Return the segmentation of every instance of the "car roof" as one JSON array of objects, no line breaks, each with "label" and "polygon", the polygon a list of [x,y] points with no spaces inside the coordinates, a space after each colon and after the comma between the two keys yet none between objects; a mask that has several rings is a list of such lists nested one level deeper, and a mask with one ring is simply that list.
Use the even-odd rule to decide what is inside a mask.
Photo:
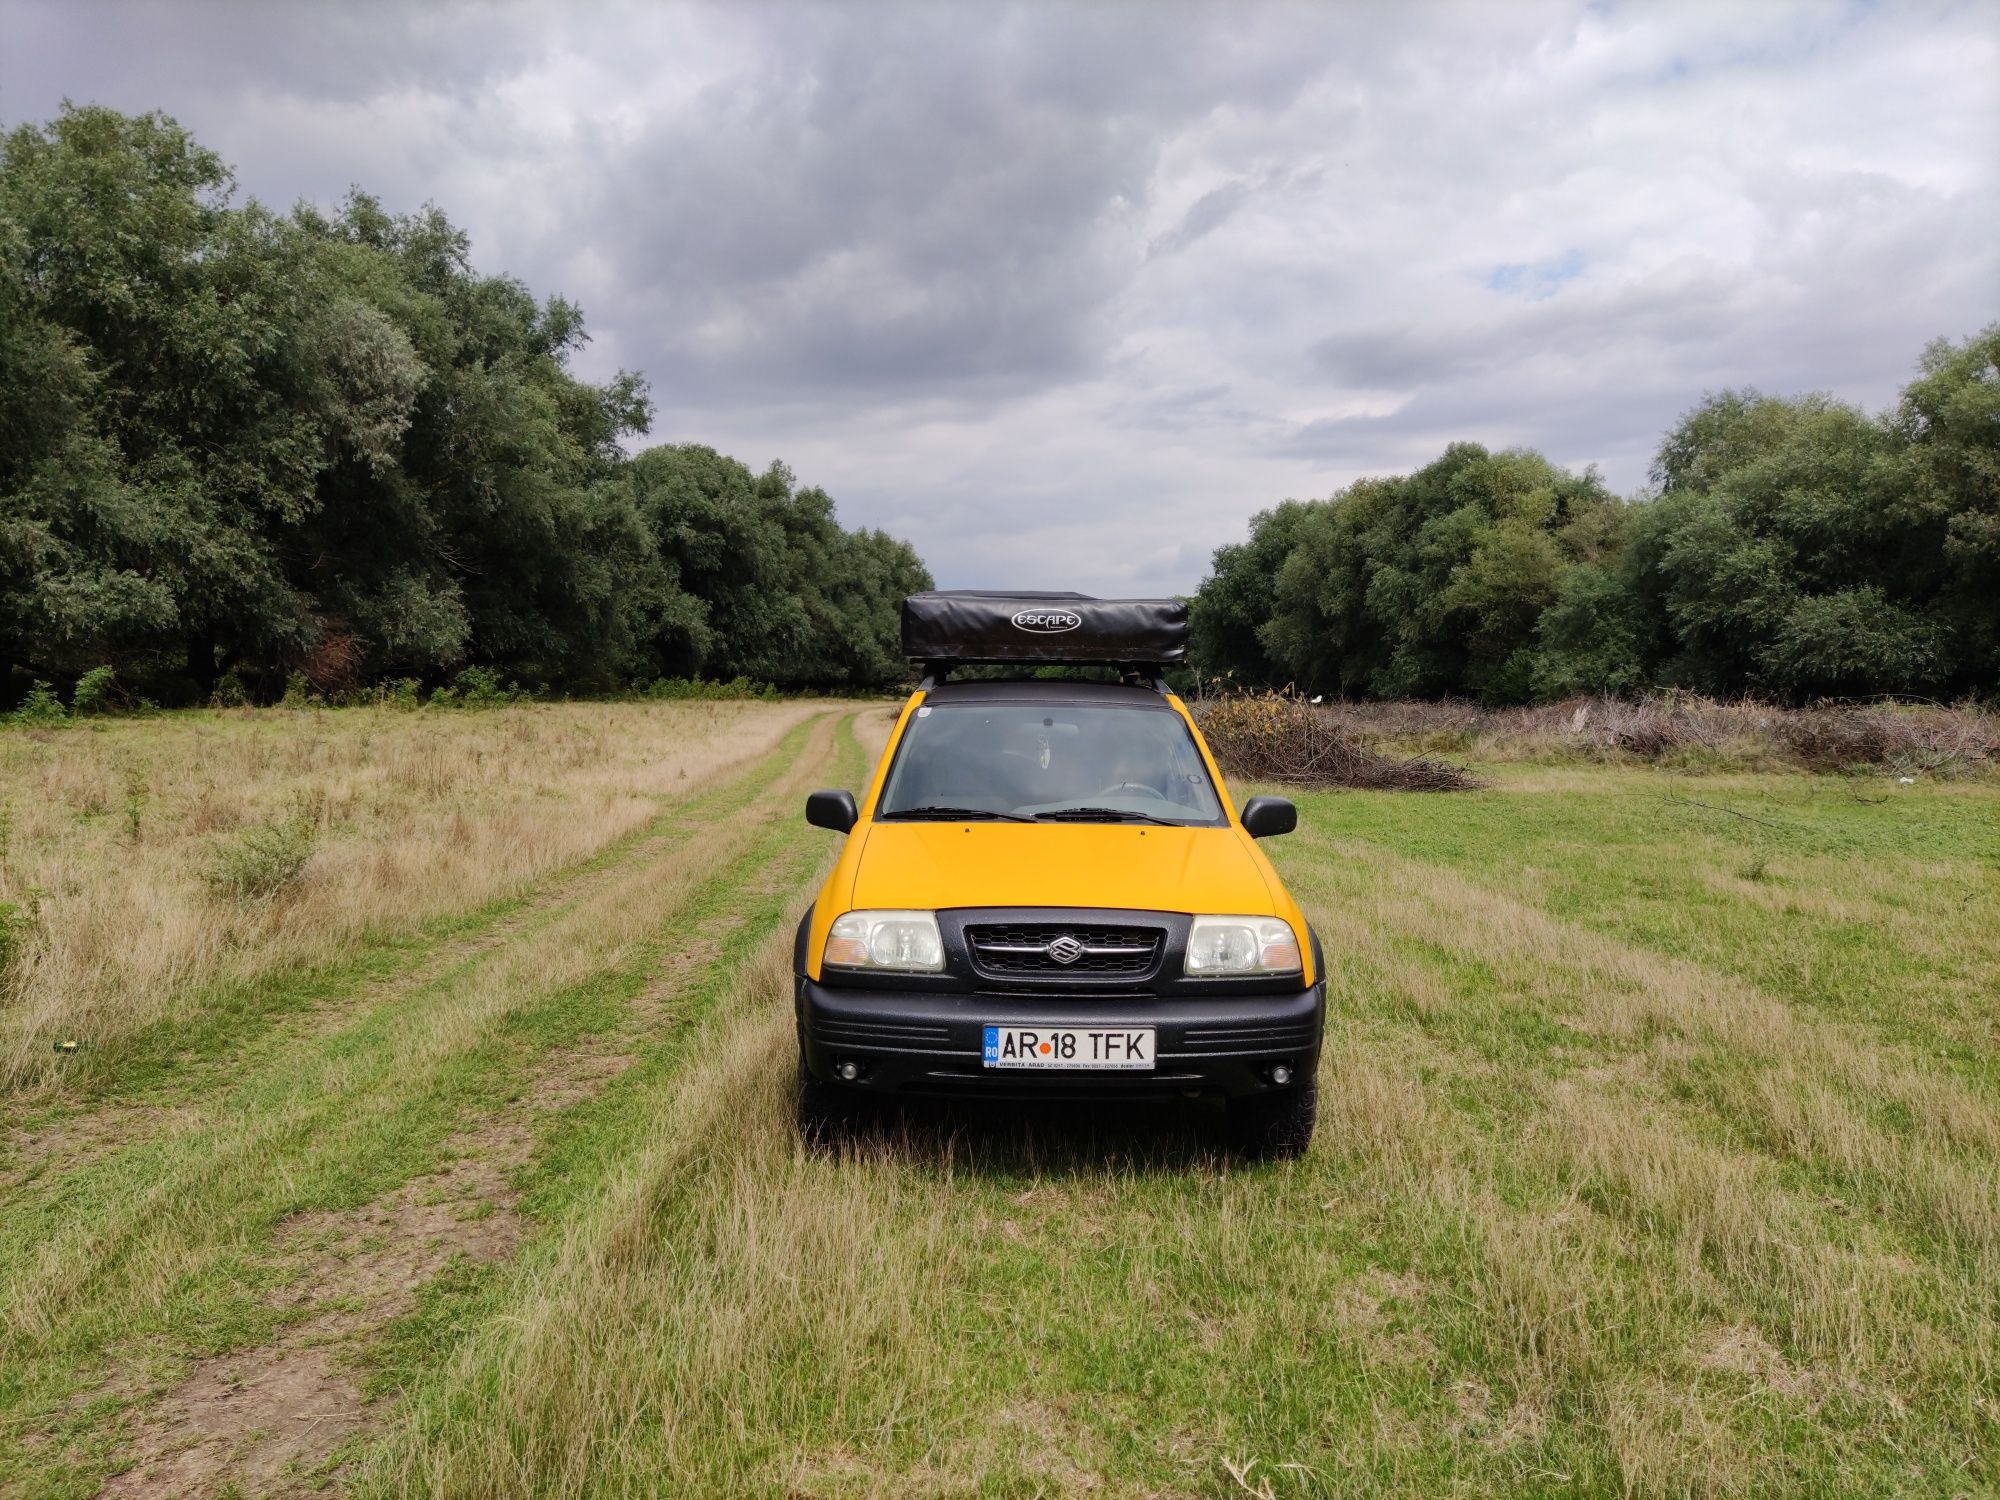
[{"label": "car roof", "polygon": [[975,703],[1062,704],[1167,709],[1167,699],[1156,688],[1126,684],[1061,679],[993,680],[970,679],[945,682],[927,690],[925,701],[930,704]]}]

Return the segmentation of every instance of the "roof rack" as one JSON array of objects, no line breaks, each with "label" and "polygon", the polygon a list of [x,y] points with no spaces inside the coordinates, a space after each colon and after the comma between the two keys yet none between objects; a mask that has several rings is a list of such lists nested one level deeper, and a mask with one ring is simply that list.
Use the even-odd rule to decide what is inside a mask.
[{"label": "roof rack", "polygon": [[1083,594],[956,590],[913,594],[903,601],[901,627],[904,656],[923,663],[926,677],[934,680],[960,665],[1099,665],[1158,676],[1158,669],[1184,661],[1188,635],[1187,601],[1166,598],[1101,600]]},{"label": "roof rack", "polygon": [[[1164,696],[1169,696],[1172,690],[1158,668],[1144,664],[1100,662],[1062,663],[1056,665],[1095,666],[1106,667],[1116,670],[1130,685],[1148,688]],[[948,680],[955,664],[949,661],[928,661],[923,663],[917,692],[929,693]],[[997,663],[973,663],[973,665],[1004,665]]]}]

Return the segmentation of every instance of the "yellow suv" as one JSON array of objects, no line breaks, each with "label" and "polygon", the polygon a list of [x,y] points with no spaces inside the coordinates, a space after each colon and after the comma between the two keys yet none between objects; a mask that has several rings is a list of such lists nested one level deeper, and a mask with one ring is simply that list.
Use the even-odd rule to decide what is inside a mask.
[{"label": "yellow suv", "polygon": [[[874,1100],[896,1095],[1095,1100],[1208,1095],[1226,1099],[1233,1147],[1256,1158],[1298,1155],[1313,1132],[1325,985],[1317,939],[1254,840],[1295,828],[1296,810],[1284,798],[1252,797],[1238,813],[1191,716],[1158,675],[1186,653],[1186,604],[1177,600],[1098,600],[1079,595],[934,592],[904,601],[903,649],[924,668],[860,804],[848,791],[815,791],[807,801],[808,821],[849,835],[845,849],[799,928],[795,950],[800,1132],[823,1143],[858,1121]],[[1119,681],[949,675],[997,665],[1028,673],[1053,665],[1112,667]]]}]

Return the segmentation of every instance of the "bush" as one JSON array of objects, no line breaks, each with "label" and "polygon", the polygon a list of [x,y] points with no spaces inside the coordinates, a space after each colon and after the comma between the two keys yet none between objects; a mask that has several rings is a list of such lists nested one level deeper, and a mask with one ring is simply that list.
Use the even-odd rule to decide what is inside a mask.
[{"label": "bush", "polygon": [[251,693],[243,677],[241,667],[233,664],[217,682],[211,695],[211,706],[219,708],[246,707],[253,701]]},{"label": "bush", "polygon": [[42,727],[59,725],[67,721],[68,715],[60,699],[49,682],[37,680],[27,695],[10,717],[10,722],[21,727]]},{"label": "bush", "polygon": [[87,671],[77,682],[72,692],[71,711],[78,715],[96,715],[113,711],[121,694],[117,688],[115,670],[107,664]]},{"label": "bush", "polygon": [[1294,694],[1266,692],[1226,697],[1200,705],[1196,711],[1203,735],[1224,769],[1249,778],[1274,780],[1311,788],[1339,786],[1391,790],[1440,791],[1472,789],[1481,783],[1460,768],[1424,758],[1396,761],[1365,748],[1341,730],[1328,714]]},{"label": "bush", "polygon": [[534,701],[534,694],[511,682],[503,689],[499,675],[494,669],[472,666],[459,672],[451,685],[434,690],[429,699],[429,706],[439,708],[484,709]]},{"label": "bush", "polygon": [[317,820],[302,810],[286,818],[255,826],[216,844],[204,876],[212,892],[219,896],[244,901],[268,901],[296,883],[316,849],[319,831]]},{"label": "bush", "polygon": [[278,706],[288,709],[305,709],[314,698],[310,682],[303,672],[295,670],[288,675],[285,690]]},{"label": "bush", "polygon": [[668,701],[698,700],[703,701],[774,700],[780,697],[779,691],[771,684],[752,680],[740,675],[726,682],[692,678],[662,678],[636,688],[637,695],[645,699]]}]

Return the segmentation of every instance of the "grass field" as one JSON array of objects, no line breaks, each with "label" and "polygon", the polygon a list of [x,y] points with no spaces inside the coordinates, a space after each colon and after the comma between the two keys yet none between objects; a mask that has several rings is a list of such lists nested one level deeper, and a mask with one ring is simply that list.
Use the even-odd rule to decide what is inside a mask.
[{"label": "grass field", "polygon": [[1995,1493],[2000,1467],[2000,784],[1503,764],[1472,794],[1313,793],[1273,854],[1322,934],[1332,980],[1319,1138],[1303,1162],[1245,1169],[1219,1152],[1220,1121],[1198,1110],[1032,1115],[920,1109],[848,1155],[804,1154],[790,1134],[789,934],[837,842],[798,815],[811,786],[859,784],[889,724],[874,705],[730,704],[192,716],[0,738],[7,816],[0,898],[17,906],[0,1103],[0,1494],[67,1496],[334,1490],[357,1494],[1113,1495]]}]

